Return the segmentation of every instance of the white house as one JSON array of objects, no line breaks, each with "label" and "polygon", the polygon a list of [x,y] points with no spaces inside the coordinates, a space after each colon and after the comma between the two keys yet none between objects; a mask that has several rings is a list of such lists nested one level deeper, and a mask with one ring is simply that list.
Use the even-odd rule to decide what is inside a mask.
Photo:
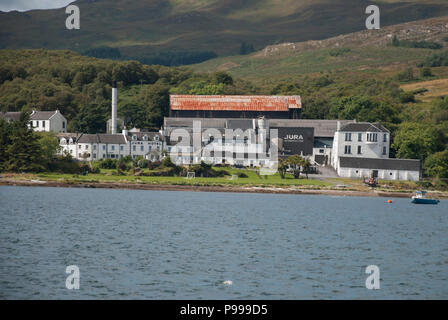
[{"label": "white house", "polygon": [[81,134],[79,135],[70,133],[68,134],[58,134],[59,143],[62,148],[61,152],[62,154],[67,153],[79,160],[84,160],[91,161],[109,158],[114,159],[118,159],[123,157],[129,155],[129,143],[125,134]]},{"label": "white house", "polygon": [[380,123],[373,123],[362,122],[358,123],[349,123],[342,126],[338,124],[338,129],[335,134],[331,159],[331,163],[340,177],[355,178],[372,177],[387,180],[406,180],[419,181],[421,174],[421,167],[420,160],[402,159],[393,159],[389,158],[390,143],[390,132]]},{"label": "white house", "polygon": [[48,132],[67,132],[67,120],[58,110],[54,111],[34,111],[30,114],[30,121],[29,125],[34,131],[43,132],[41,131]]},{"label": "white house", "polygon": [[129,154],[132,158],[136,158],[137,156],[141,156],[149,160],[154,161],[160,160],[162,156],[162,153],[165,147],[164,143],[164,139],[163,135],[159,132],[145,132],[135,128],[128,131],[124,130],[123,131],[127,138],[130,144],[130,150]]},{"label": "white house", "polygon": [[64,154],[69,154],[73,157],[75,158],[77,154],[77,141],[81,134],[73,133],[61,133],[57,135],[61,149],[60,153],[63,155]]}]

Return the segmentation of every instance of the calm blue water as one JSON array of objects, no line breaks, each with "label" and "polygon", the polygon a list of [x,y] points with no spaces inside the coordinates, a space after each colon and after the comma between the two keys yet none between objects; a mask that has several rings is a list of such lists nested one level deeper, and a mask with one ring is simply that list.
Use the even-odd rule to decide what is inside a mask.
[{"label": "calm blue water", "polygon": [[[0,187],[0,298],[49,299],[99,299],[104,298],[137,299],[345,299],[448,299],[448,201],[442,201],[438,206],[412,205],[408,199],[393,199],[393,204],[387,204],[385,198],[372,198],[255,194],[149,191],[50,188]],[[381,290],[367,290],[365,268],[372,264],[379,266],[381,273]],[[67,290],[65,267],[76,264],[80,269],[80,290]],[[231,280],[234,285],[223,285],[224,280]]]}]

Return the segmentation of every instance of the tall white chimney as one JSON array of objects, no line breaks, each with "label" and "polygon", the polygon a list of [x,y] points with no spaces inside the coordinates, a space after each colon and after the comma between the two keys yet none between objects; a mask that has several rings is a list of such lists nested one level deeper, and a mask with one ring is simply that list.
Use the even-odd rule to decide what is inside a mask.
[{"label": "tall white chimney", "polygon": [[117,132],[117,106],[118,98],[117,85],[116,81],[113,81],[112,88],[112,115],[111,132],[112,134],[116,134]]}]

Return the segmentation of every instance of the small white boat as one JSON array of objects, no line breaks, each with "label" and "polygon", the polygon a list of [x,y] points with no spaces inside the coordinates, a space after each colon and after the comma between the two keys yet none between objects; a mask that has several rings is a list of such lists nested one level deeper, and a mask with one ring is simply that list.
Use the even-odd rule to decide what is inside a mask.
[{"label": "small white boat", "polygon": [[426,191],[416,191],[416,195],[414,196],[412,196],[412,200],[411,202],[415,204],[438,204],[440,201],[436,199],[432,199],[426,198]]}]

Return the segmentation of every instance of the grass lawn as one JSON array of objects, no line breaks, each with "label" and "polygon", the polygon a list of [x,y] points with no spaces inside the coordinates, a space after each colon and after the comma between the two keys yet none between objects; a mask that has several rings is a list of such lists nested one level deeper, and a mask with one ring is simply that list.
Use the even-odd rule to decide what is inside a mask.
[{"label": "grass lawn", "polygon": [[[282,180],[278,173],[271,176],[264,176],[260,179],[254,171],[241,169],[225,168],[231,174],[236,174],[243,171],[249,178],[239,178],[231,181],[230,177],[206,178],[197,177],[193,179],[187,179],[184,177],[154,177],[150,176],[112,175],[113,170],[103,170],[98,174],[79,175],[50,173],[41,173],[36,176],[42,180],[73,182],[98,182],[121,183],[165,184],[172,185],[231,185],[270,186],[296,186],[323,187],[332,185],[332,183],[314,179],[295,179],[289,174]],[[221,168],[215,168],[219,170]]]}]

